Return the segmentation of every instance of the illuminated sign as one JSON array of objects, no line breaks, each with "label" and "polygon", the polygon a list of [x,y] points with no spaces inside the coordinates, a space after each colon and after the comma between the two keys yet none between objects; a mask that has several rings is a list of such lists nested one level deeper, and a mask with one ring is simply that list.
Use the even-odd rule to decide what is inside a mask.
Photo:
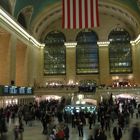
[{"label": "illuminated sign", "polygon": [[1,88],[2,95],[32,95],[33,93],[33,88],[31,87],[24,87],[10,86],[4,85],[6,86],[0,86]]}]

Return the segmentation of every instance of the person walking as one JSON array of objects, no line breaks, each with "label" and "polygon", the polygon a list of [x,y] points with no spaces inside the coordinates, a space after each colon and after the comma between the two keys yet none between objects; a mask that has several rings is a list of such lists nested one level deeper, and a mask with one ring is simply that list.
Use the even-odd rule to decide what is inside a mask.
[{"label": "person walking", "polygon": [[113,128],[113,132],[114,140],[120,140],[122,137],[122,130],[118,122],[118,125]]},{"label": "person walking", "polygon": [[90,129],[92,129],[93,119],[92,114],[90,114],[88,118],[89,128]]},{"label": "person walking", "polygon": [[107,136],[105,134],[104,130],[101,129],[101,127],[98,131],[97,135],[95,139],[96,140],[107,140]]},{"label": "person walking", "polygon": [[132,129],[131,136],[131,140],[139,140],[140,138],[140,132],[139,127],[137,122]]},{"label": "person walking", "polygon": [[83,124],[81,120],[79,120],[77,127],[78,127],[79,137],[83,137]]},{"label": "person walking", "polygon": [[65,124],[64,129],[65,140],[69,140],[69,128],[67,124],[66,126]]},{"label": "person walking", "polygon": [[18,140],[19,138],[19,130],[18,125],[15,125],[14,130],[14,140]]},{"label": "person walking", "polygon": [[19,123],[19,130],[20,140],[23,140],[23,136],[24,128],[22,120],[20,120]]}]

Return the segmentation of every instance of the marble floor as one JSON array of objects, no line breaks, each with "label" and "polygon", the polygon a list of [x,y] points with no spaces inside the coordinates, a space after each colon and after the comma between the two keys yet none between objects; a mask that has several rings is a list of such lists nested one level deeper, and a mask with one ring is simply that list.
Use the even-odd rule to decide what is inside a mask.
[{"label": "marble floor", "polygon": [[[38,121],[34,121],[32,126],[26,125],[24,123],[24,127],[23,140],[49,140],[46,135],[43,135],[42,132],[42,126],[40,122]],[[90,131],[87,124],[85,127],[84,125],[84,137],[80,137],[78,136],[78,132],[77,128],[71,128],[71,125],[69,125],[70,131],[70,136],[69,140],[88,140],[89,135],[93,135],[93,129],[94,129],[93,127]],[[122,140],[130,140],[130,135],[131,129],[134,123],[139,122],[140,124],[140,119],[133,118],[130,123],[130,127],[126,128],[124,132],[123,131],[123,135]],[[9,122],[8,127],[9,127],[8,132],[1,137],[0,136],[0,140],[14,140],[14,135],[13,130],[14,124],[10,123]],[[112,136],[112,131],[113,125],[112,123],[110,134],[108,133],[110,132],[106,132],[107,136],[107,140],[114,140]]]}]

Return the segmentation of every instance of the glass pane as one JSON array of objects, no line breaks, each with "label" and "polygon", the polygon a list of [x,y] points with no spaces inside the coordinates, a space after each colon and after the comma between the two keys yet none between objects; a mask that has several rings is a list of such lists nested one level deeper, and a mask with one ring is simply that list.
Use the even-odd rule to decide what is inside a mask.
[{"label": "glass pane", "polygon": [[110,73],[131,73],[132,71],[132,59],[131,44],[129,43],[123,42],[119,42],[121,43],[110,43],[109,48],[109,52],[110,68]]},{"label": "glass pane", "polygon": [[45,74],[50,75],[55,75],[64,74],[66,73],[66,69],[65,54],[65,46],[60,46],[56,45],[58,46],[53,46],[45,47],[44,56],[44,74],[47,75]]},{"label": "glass pane", "polygon": [[88,44],[83,44],[77,45],[76,49],[77,63],[76,62],[77,66],[77,74],[88,74],[97,73],[99,72],[98,68],[99,70],[98,59],[98,48],[97,44],[86,43]]}]

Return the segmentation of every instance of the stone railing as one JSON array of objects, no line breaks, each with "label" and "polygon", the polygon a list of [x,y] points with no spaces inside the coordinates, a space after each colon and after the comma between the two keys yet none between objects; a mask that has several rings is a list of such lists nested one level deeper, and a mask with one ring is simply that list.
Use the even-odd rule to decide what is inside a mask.
[{"label": "stone railing", "polygon": [[140,87],[127,87],[129,88],[123,87],[119,87],[121,88],[101,88],[103,89],[98,88],[97,87],[96,92],[100,92],[103,93],[101,92],[109,93],[107,92],[112,93],[110,92],[115,93],[137,93],[135,94],[140,93]]}]

